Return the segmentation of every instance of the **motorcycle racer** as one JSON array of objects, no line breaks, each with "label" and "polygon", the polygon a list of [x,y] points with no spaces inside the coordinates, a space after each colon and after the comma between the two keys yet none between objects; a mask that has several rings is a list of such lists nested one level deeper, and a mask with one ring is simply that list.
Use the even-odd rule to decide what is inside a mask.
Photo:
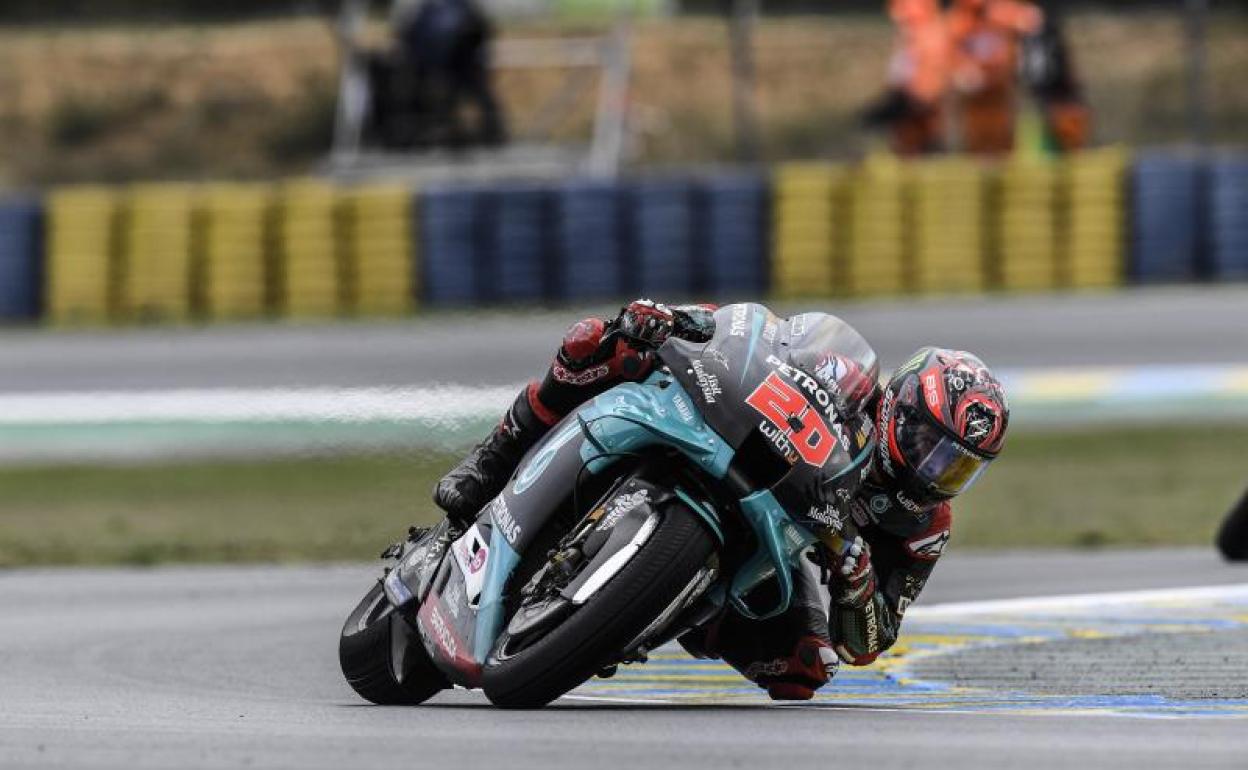
[{"label": "motorcycle racer", "polygon": [[[1009,418],[1004,390],[982,361],[967,352],[923,347],[880,388],[873,351],[867,363],[834,346],[791,362],[840,398],[839,408],[851,430],[874,432],[877,446],[859,490],[847,500],[786,500],[786,505],[810,505],[809,516],[849,542],[841,552],[816,546],[811,559],[821,568],[818,580],[809,570],[794,574],[794,596],[787,613],[759,622],[728,610],[712,625],[687,633],[679,641],[699,657],[720,657],[777,700],[805,700],[830,679],[839,661],[858,666],[870,664],[894,643],[907,607],[917,598],[950,536],[952,517],[949,501],[975,483],[1000,450]],[[621,382],[643,380],[655,366],[655,350],[671,336],[697,343],[710,340],[715,330],[714,305],[668,306],[645,299],[629,303],[614,320],[586,318],[570,326],[544,378],[527,385],[504,415],[498,426],[437,484],[433,498],[459,530],[469,526],[483,506],[499,494],[527,451],[559,420],[585,402]],[[801,315],[803,325],[847,329],[845,337],[861,339],[846,323],[825,313]],[[819,582],[827,585],[831,606],[820,596]]]}]

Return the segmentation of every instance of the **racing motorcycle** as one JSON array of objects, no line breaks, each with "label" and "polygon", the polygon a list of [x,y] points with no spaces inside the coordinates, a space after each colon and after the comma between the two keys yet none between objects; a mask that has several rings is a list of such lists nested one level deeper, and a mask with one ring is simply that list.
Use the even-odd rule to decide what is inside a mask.
[{"label": "racing motorcycle", "polygon": [[737,304],[716,311],[715,335],[704,344],[670,338],[658,349],[656,367],[647,380],[617,385],[570,414],[527,453],[503,492],[461,533],[445,521],[428,531],[415,530],[382,554],[395,562],[348,616],[340,636],[340,665],[348,682],[361,697],[378,704],[416,704],[453,685],[482,689],[494,704],[514,707],[543,706],[596,675],[610,676],[621,663],[645,662],[648,652],[733,610],[749,618],[766,619],[786,611],[793,592],[793,571],[816,539],[843,553],[846,504],[866,475],[875,440],[870,423],[846,399],[848,377],[878,377],[875,353],[856,331],[831,315],[805,314],[782,320],[759,304]]}]

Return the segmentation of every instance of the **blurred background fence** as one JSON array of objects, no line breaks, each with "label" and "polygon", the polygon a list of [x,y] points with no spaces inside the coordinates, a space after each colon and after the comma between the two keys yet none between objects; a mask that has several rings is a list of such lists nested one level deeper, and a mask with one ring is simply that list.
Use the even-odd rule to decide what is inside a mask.
[{"label": "blurred background fence", "polygon": [[879,156],[851,166],[809,161],[762,170],[737,169],[596,180],[440,184],[418,189],[389,182],[351,185],[301,179],[277,184],[76,186],[55,189],[42,198],[0,201],[0,316],[9,321],[91,324],[281,317],[296,319],[403,315],[421,306],[578,301],[651,294],[662,297],[855,296],[1101,288],[1133,283],[1243,280],[1248,277],[1248,156],[1228,153],[1136,152],[1108,148],[1055,159],[1019,157],[997,165],[958,157],[906,162]]}]

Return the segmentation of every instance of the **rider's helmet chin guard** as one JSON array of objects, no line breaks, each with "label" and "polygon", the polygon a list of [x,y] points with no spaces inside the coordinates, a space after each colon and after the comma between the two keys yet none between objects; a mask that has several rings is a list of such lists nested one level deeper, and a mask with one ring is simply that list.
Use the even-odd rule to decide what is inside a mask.
[{"label": "rider's helmet chin guard", "polygon": [[1009,407],[1003,387],[978,357],[966,352],[931,347],[923,348],[893,374],[883,391],[877,413],[877,464],[883,476],[895,482],[898,501],[915,513],[938,502],[956,497],[974,484],[1000,452],[1009,419]]}]

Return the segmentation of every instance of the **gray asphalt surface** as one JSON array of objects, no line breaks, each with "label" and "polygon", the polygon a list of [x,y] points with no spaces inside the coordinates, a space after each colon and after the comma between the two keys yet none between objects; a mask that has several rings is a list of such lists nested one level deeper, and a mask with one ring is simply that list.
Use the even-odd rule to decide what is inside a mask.
[{"label": "gray asphalt surface", "polygon": [[[537,713],[492,710],[476,693],[446,693],[424,708],[380,708],[363,705],[339,678],[335,649],[339,623],[373,577],[373,569],[358,567],[208,569],[18,571],[0,574],[0,767],[81,768],[217,768],[470,767],[541,768],[577,766],[667,768],[718,767],[1035,768],[1243,767],[1248,737],[1243,720],[1152,720],[1087,716],[968,715],[844,708],[665,707],[564,701]],[[1203,550],[1131,553],[951,555],[942,561],[924,602],[1246,581],[1248,571],[1223,566]]]},{"label": "gray asphalt surface", "polygon": [[[264,325],[51,333],[43,330],[0,331],[0,392],[28,392],[222,387],[397,386],[436,383],[502,384],[538,376],[570,322],[589,313],[610,314],[615,306],[549,311],[493,311],[441,314],[404,322],[298,326]],[[1152,363],[1239,363],[1248,361],[1248,287],[1170,288],[1097,294],[844,302],[775,303],[777,312],[824,308],[853,322],[876,347],[886,365],[896,365],[923,343],[973,349],[995,367],[1122,365]]]}]

